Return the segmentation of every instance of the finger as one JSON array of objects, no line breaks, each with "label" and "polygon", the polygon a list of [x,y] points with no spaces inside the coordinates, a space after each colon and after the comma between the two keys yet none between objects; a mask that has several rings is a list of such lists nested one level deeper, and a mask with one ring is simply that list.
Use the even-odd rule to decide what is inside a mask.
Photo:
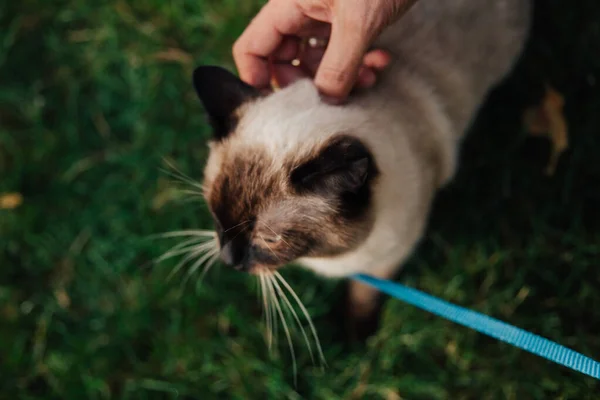
[{"label": "finger", "polygon": [[310,20],[290,1],[270,1],[265,5],[251,22],[233,46],[233,56],[241,79],[251,85],[258,87],[268,87],[270,80],[267,58],[277,50],[286,35],[291,35],[301,30]]},{"label": "finger", "polygon": [[332,25],[331,37],[321,63],[317,71],[315,79],[315,83],[323,95],[327,97],[342,100],[348,95],[357,78],[360,67],[369,42],[371,38],[365,35],[360,22],[353,23],[356,19],[346,20],[342,18],[337,18]]},{"label": "finger", "polygon": [[374,69],[379,71],[383,70],[388,67],[391,61],[391,57],[389,53],[383,50],[377,49],[376,50],[372,50],[368,52],[363,58],[363,65]]},{"label": "finger", "polygon": [[372,50],[363,57],[363,63],[358,76],[356,86],[363,88],[369,88],[375,85],[377,78],[377,74],[389,66],[391,59],[390,54],[382,50]]}]

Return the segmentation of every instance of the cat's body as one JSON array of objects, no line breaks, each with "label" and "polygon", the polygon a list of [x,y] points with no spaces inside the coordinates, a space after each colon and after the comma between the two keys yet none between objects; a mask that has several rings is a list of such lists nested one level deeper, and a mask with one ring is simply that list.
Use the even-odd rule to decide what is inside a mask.
[{"label": "cat's body", "polygon": [[[302,259],[302,263],[322,275],[343,276],[358,272],[388,274],[390,269],[396,269],[421,236],[429,211],[429,204],[436,190],[450,179],[455,171],[460,142],[477,110],[484,100],[489,90],[509,72],[523,46],[529,22],[529,2],[525,0],[484,1],[472,0],[447,1],[443,0],[421,0],[401,20],[385,32],[373,47],[388,49],[392,56],[392,66],[384,73],[378,86],[353,98],[348,106],[362,117],[353,116],[354,123],[365,128],[353,129],[353,134],[365,142],[376,155],[376,160],[381,172],[375,197],[376,221],[369,238],[357,249],[334,259]],[[298,93],[312,88],[295,88]]]},{"label": "cat's body", "polygon": [[[247,271],[275,269],[289,262],[297,262],[323,276],[342,277],[361,272],[387,278],[394,274],[422,236],[435,192],[450,180],[455,172],[460,142],[477,110],[492,87],[510,71],[524,44],[529,24],[529,0],[420,0],[401,20],[384,32],[375,46],[389,51],[393,60],[374,88],[353,94],[345,106],[325,105],[311,81],[304,80],[264,97],[217,71],[200,67],[195,76],[196,87],[212,119],[216,137],[205,172],[205,195],[218,226],[225,261]],[[358,314],[366,314],[373,308],[374,293],[357,284],[350,295]]]}]

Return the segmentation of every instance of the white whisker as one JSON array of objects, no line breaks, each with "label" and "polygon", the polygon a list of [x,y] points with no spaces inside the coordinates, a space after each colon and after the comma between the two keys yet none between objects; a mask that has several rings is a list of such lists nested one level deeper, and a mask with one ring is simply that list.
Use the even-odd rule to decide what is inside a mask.
[{"label": "white whisker", "polygon": [[[241,234],[245,232],[245,228],[243,229],[241,229],[234,237],[230,239],[232,241],[238,237]],[[243,224],[239,224],[235,226],[226,230],[225,232],[227,232],[236,227],[241,225]],[[248,221],[245,222],[246,224],[252,222],[248,220]]]},{"label": "white whisker", "polygon": [[202,185],[188,176],[182,172],[172,163],[166,159],[162,159],[174,172],[163,169],[161,170],[168,175],[172,177],[190,185],[194,187],[200,188],[202,191]]},{"label": "white whisker", "polygon": [[269,283],[268,279],[270,278],[266,274],[265,281],[269,289],[270,297],[270,305],[269,309],[270,313],[270,326],[271,338],[270,349],[274,348],[273,347],[273,342],[278,341],[278,332],[279,326],[277,322],[277,312],[274,303],[276,300],[276,294],[273,288]]},{"label": "white whisker", "polygon": [[244,221],[243,221],[225,230],[223,233],[226,233],[236,228],[249,223],[252,221],[249,219]]},{"label": "white whisker", "polygon": [[173,269],[169,275],[167,279],[169,280],[188,262],[192,259],[208,251],[212,253],[212,249],[217,249],[216,238],[210,241],[202,244],[191,250],[188,255],[181,260]]},{"label": "white whisker", "polygon": [[168,280],[169,280],[186,264],[191,260],[201,255],[205,251],[191,251],[188,255],[181,260],[180,261],[173,269],[169,275]]},{"label": "white whisker", "polygon": [[284,301],[289,311],[293,317],[301,331],[308,349],[311,360],[314,364],[314,357],[312,347],[309,340],[305,330],[297,314],[289,300],[277,281],[278,280],[273,280],[273,284],[279,295]]},{"label": "white whisker", "polygon": [[291,246],[283,237],[283,236],[274,231],[269,225],[262,221],[260,221],[261,223],[275,235],[279,238],[289,247],[291,247]]},{"label": "white whisker", "polygon": [[274,275],[288,291],[292,296],[299,306],[306,319],[309,324],[319,355],[320,360],[326,365],[326,362],[320,343],[317,333],[311,318],[308,312],[298,296],[293,289],[281,275],[278,271],[274,271]]},{"label": "white whisker", "polygon": [[272,254],[280,261],[281,261],[281,258],[273,251],[271,247],[262,235],[262,234],[259,233],[258,235],[259,235],[261,239],[264,243],[265,245]]},{"label": "white whisker", "polygon": [[219,251],[217,250],[208,260],[205,265],[203,270],[198,280],[198,283],[202,283],[203,280],[206,275],[219,258]]},{"label": "white whisker", "polygon": [[[296,384],[297,376],[297,369],[295,352],[293,347],[291,335],[280,305],[277,296],[274,294],[273,298],[277,313],[281,320],[282,324],[287,340],[290,352],[292,358],[294,379],[294,383]],[[274,293],[273,285],[274,281],[273,275],[266,275],[267,281],[270,285]]]},{"label": "white whisker", "polygon": [[213,238],[207,241],[201,243],[197,246],[197,250],[207,249],[217,249],[218,247],[217,240]]},{"label": "white whisker", "polygon": [[186,205],[192,203],[200,203],[204,204],[204,199],[197,196],[192,195],[188,194],[188,196],[184,198],[180,198],[176,199],[177,203],[182,205]]},{"label": "white whisker", "polygon": [[263,314],[267,330],[267,344],[270,352],[272,348],[272,338],[271,315],[269,297],[265,281],[266,277],[261,273],[259,276],[259,283],[261,290],[263,305]]},{"label": "white whisker", "polygon": [[192,245],[188,245],[188,247],[180,247],[176,249],[173,249],[167,252],[155,260],[155,263],[159,263],[168,259],[174,257],[178,255],[184,254],[199,248],[205,245],[206,244],[199,244],[201,245],[194,244]]},{"label": "white whisker", "polygon": [[218,250],[219,249],[212,249],[210,250],[209,250],[192,265],[186,275],[186,277],[182,283],[182,285],[185,285],[186,283],[202,264],[206,262],[209,258],[213,257]]},{"label": "white whisker", "polygon": [[[203,197],[203,192],[201,192],[193,190],[185,189],[183,189],[178,191],[182,193],[194,196]],[[204,200],[203,198],[202,200]]]},{"label": "white whisker", "polygon": [[196,252],[205,252],[216,248],[216,241],[214,240],[209,240],[211,241],[204,242],[192,247],[190,250]]},{"label": "white whisker", "polygon": [[194,274],[200,266],[201,266],[207,261],[212,258],[217,254],[219,250],[214,248],[207,250],[190,268],[187,273],[188,277]]},{"label": "white whisker", "polygon": [[189,239],[174,246],[173,246],[168,250],[162,254],[153,261],[155,263],[159,263],[165,255],[166,255],[174,251],[180,250],[182,248],[186,246],[188,246],[192,244],[196,244],[200,241],[199,240],[198,238],[192,238],[194,239]]},{"label": "white whisker", "polygon": [[169,274],[167,278],[167,280],[169,280],[188,262],[192,259],[202,253],[200,252],[194,252],[192,251],[177,264]]},{"label": "white whisker", "polygon": [[[257,301],[260,302],[262,301],[262,289],[260,275],[262,274],[258,273],[257,275],[258,279],[256,282],[257,286]],[[264,308],[260,310],[264,310]]]},{"label": "white whisker", "polygon": [[159,238],[183,237],[187,236],[192,237],[192,236],[196,237],[200,237],[209,239],[216,238],[216,232],[209,230],[181,230],[177,231],[173,231],[155,235],[150,236],[152,237]]},{"label": "white whisker", "polygon": [[[168,276],[169,279],[190,262],[193,262],[186,275],[183,284],[185,284],[190,277],[194,275],[203,264],[204,268],[199,278],[200,283],[217,260],[219,255],[219,248],[216,231],[210,230],[194,230],[192,229],[167,232],[151,236],[154,238],[173,238],[177,237],[190,238],[175,246],[158,258],[155,262],[159,262],[178,255],[185,254]],[[204,188],[202,184],[179,170],[172,162],[167,159],[162,159],[168,168],[160,168],[165,173],[176,180],[176,188],[179,192],[190,196],[190,200],[203,200]],[[187,189],[181,186],[187,186]]]},{"label": "white whisker", "polygon": [[268,347],[271,352],[273,348],[273,343],[277,338],[277,330],[276,317],[277,317],[274,305],[273,306],[274,290],[269,283],[267,275],[265,273],[264,278],[268,304],[266,318],[267,318],[268,330],[269,335],[267,339],[268,339]]},{"label": "white whisker", "polygon": [[[274,288],[270,284],[268,285],[272,301],[271,302],[271,324],[273,332],[273,341],[276,342],[278,341],[279,325],[277,322],[277,317],[278,317],[276,308],[274,306],[274,298],[276,301],[276,293]],[[267,280],[267,284],[268,283],[268,279],[270,276],[269,272],[266,276]]]}]

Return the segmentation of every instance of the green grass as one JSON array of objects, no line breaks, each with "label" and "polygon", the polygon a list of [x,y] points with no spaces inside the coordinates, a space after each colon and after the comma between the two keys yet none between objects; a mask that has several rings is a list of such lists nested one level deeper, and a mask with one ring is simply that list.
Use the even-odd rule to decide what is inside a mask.
[{"label": "green grass", "polygon": [[[338,285],[292,268],[284,273],[312,313],[325,350],[327,369],[313,365],[298,333],[294,337],[299,368],[296,386],[284,336],[278,342],[279,353],[268,355],[255,283],[250,277],[220,267],[210,274],[203,285],[181,285],[181,276],[169,282],[166,278],[175,261],[152,267],[151,260],[169,248],[172,242],[147,240],[149,235],[177,229],[211,227],[205,206],[169,198],[173,184],[161,170],[167,157],[189,176],[200,177],[206,153],[205,140],[209,133],[189,80],[195,64],[214,63],[231,66],[230,46],[259,6],[259,1],[209,0],[88,2],[81,0],[26,0],[0,2],[0,192],[21,192],[24,204],[14,210],[0,210],[0,399],[301,399],[598,399],[600,385],[593,380],[394,300],[387,301],[381,329],[364,348],[348,350],[337,340],[340,328],[330,321],[330,312],[339,295]],[[401,281],[430,293],[520,326],[600,359],[600,165],[596,159],[600,146],[600,6],[597,1],[539,0],[533,37],[514,75],[489,99],[466,142],[458,180],[437,199],[427,236],[404,270]],[[553,178],[542,174],[548,155],[547,141],[527,137],[519,121],[523,108],[539,99],[546,81],[564,94],[572,141]]]}]

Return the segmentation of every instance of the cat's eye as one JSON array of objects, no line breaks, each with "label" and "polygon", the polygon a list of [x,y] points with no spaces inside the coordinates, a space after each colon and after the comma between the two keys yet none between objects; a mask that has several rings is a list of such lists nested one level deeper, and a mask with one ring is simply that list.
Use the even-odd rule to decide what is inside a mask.
[{"label": "cat's eye", "polygon": [[281,235],[277,235],[275,236],[263,236],[262,238],[266,243],[271,244],[276,244],[280,242],[282,238]]}]

